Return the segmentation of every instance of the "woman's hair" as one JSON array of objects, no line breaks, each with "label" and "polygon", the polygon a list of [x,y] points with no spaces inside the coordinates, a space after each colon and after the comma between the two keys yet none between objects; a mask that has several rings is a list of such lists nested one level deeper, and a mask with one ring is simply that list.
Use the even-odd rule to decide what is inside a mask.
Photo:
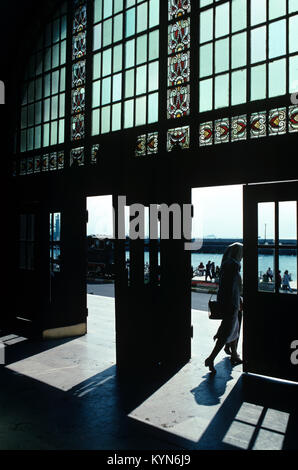
[{"label": "woman's hair", "polygon": [[222,263],[227,260],[227,259],[232,258],[240,263],[241,259],[242,261],[243,253],[243,244],[238,242],[236,242],[227,247],[222,259]]}]

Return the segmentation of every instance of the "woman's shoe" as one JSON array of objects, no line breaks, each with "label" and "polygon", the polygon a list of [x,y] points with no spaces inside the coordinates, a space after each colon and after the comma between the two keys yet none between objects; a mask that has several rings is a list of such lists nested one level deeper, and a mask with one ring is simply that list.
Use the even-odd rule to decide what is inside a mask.
[{"label": "woman's shoe", "polygon": [[208,367],[209,367],[210,372],[215,374],[216,372],[216,370],[214,366],[213,360],[212,360],[209,358],[208,357],[205,361],[205,366]]},{"label": "woman's shoe", "polygon": [[224,352],[225,351],[227,355],[231,355],[232,353],[229,346],[227,344],[224,348]]},{"label": "woman's shoe", "polygon": [[243,360],[239,357],[241,356],[234,356],[236,357],[231,357],[231,362],[232,366],[235,366],[243,363]]}]

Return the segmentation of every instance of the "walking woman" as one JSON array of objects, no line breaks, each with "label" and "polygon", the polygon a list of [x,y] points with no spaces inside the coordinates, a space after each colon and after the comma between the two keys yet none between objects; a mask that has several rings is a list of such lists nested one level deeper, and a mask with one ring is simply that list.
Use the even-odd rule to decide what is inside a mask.
[{"label": "walking woman", "polygon": [[228,343],[231,351],[231,362],[233,366],[242,362],[237,352],[237,348],[240,330],[240,317],[239,313],[242,309],[242,302],[240,297],[241,287],[241,277],[240,272],[241,266],[241,262],[243,255],[243,245],[237,242],[229,246],[226,250],[223,257],[220,270],[219,283],[219,287],[217,296],[217,300],[223,314],[223,319],[215,336],[216,343],[213,350],[210,355],[205,361],[205,365],[211,372],[215,373],[214,362],[215,358],[225,345]]}]

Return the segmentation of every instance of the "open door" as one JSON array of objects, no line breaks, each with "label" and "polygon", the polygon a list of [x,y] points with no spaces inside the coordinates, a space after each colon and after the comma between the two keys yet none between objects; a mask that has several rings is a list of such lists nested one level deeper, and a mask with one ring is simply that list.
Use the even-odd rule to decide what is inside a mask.
[{"label": "open door", "polygon": [[244,186],[244,302],[245,306],[244,315],[244,370],[248,372],[298,382],[298,366],[293,363],[293,344],[298,338],[298,307],[297,284],[297,209],[298,181],[282,183],[250,185]]}]

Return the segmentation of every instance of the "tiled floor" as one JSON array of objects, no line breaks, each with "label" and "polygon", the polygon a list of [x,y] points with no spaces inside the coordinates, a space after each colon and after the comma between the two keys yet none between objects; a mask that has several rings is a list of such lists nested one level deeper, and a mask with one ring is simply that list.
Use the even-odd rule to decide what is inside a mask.
[{"label": "tiled floor", "polygon": [[218,324],[209,320],[206,312],[193,311],[194,338],[192,360],[171,377],[142,381],[133,376],[129,381],[121,382],[115,372],[114,299],[88,295],[88,334],[80,338],[34,343],[12,337],[6,338],[5,358],[6,364],[0,368],[0,449],[88,449],[117,450],[242,449],[298,449],[297,406],[297,386],[241,374],[241,366],[232,369],[228,358],[222,353],[217,357],[217,375],[212,377],[202,363],[213,344],[212,338]]}]

